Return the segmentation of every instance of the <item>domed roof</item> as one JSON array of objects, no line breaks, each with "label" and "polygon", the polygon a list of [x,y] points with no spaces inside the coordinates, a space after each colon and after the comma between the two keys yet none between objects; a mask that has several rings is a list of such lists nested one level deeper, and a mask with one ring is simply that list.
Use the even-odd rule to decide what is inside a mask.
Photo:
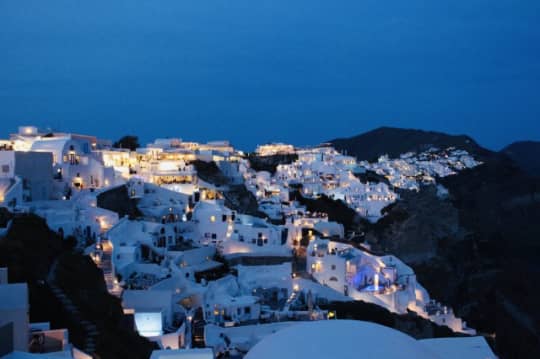
[{"label": "domed roof", "polygon": [[369,322],[348,320],[328,320],[322,321],[306,322],[286,328],[265,338],[253,347],[244,359],[295,359],[299,358],[320,359],[332,358],[347,359],[367,358],[426,359],[438,359],[438,356],[412,337],[390,328]]}]

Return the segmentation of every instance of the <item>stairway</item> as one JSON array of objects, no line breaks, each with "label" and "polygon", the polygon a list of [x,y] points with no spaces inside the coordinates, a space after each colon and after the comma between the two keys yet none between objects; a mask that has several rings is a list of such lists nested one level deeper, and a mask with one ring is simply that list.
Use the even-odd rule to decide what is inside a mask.
[{"label": "stairway", "polygon": [[108,241],[103,241],[101,245],[102,250],[99,252],[101,260],[97,262],[98,269],[99,268],[102,270],[107,287],[110,294],[120,298],[122,294],[123,289],[119,284],[115,282],[115,277],[113,273],[111,257],[112,253],[112,247]]},{"label": "stairway", "polygon": [[72,321],[79,324],[81,329],[84,334],[84,342],[81,349],[86,353],[93,356],[96,351],[97,338],[99,337],[100,333],[95,324],[89,320],[83,319],[79,309],[77,307],[65,293],[65,292],[52,281],[46,281],[51,291],[57,299],[60,302]]}]

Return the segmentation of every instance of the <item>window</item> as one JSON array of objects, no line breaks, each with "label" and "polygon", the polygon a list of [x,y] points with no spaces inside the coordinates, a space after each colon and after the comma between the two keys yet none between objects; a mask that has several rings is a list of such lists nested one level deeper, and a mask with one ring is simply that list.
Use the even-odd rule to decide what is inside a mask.
[{"label": "window", "polygon": [[245,307],[244,311],[246,315],[247,314],[250,314],[251,312],[251,307]]},{"label": "window", "polygon": [[216,233],[212,233],[211,237],[212,239],[216,239],[217,237]]},{"label": "window", "polygon": [[9,171],[10,166],[8,165],[2,165],[2,173],[8,173]]},{"label": "window", "polygon": [[331,265],[331,269],[334,270],[336,269],[336,266],[335,265]]},{"label": "window", "polygon": [[328,280],[338,282],[338,279],[336,277],[332,277]]},{"label": "window", "polygon": [[216,220],[216,218],[213,214],[211,217],[210,215],[210,220],[211,222],[215,222]]}]

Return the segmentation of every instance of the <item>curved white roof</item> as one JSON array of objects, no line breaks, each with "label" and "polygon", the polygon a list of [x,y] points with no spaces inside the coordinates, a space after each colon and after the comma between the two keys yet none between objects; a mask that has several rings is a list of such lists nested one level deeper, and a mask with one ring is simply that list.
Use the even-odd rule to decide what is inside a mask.
[{"label": "curved white roof", "polygon": [[299,358],[320,359],[334,358],[347,359],[367,358],[424,359],[439,359],[440,357],[413,338],[393,329],[369,322],[348,320],[326,320],[301,323],[279,331],[265,338],[251,349],[244,359],[295,359]]},{"label": "curved white roof", "polygon": [[70,138],[66,137],[62,137],[58,138],[44,139],[34,141],[31,147],[31,151],[44,152],[50,152],[56,155],[57,159],[61,159],[64,149],[70,140]]}]

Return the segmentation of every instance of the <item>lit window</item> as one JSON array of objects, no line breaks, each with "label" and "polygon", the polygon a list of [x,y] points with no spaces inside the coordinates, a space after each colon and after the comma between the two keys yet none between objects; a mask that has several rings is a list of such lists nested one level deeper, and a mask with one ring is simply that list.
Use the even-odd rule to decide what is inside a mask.
[{"label": "lit window", "polygon": [[213,214],[210,218],[211,223],[212,222],[215,222],[216,220],[216,218]]}]

